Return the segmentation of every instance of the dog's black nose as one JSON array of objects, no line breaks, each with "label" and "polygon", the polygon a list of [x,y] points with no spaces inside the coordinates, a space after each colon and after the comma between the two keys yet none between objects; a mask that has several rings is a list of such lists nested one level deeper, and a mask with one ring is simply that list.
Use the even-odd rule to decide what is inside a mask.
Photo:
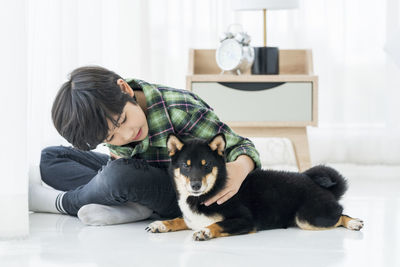
[{"label": "dog's black nose", "polygon": [[201,181],[192,181],[194,182],[190,182],[192,189],[196,191],[200,189],[202,185]]}]

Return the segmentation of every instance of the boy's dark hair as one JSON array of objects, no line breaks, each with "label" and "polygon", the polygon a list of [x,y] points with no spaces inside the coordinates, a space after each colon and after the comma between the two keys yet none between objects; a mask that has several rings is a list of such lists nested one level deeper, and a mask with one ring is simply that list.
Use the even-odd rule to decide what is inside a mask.
[{"label": "boy's dark hair", "polygon": [[[128,101],[136,105],[135,100],[127,94],[123,93],[117,83],[117,79],[123,79],[117,74],[100,66],[85,66],[75,69],[70,75],[70,80],[64,83],[59,90],[54,101],[51,112],[54,125],[58,132],[62,136],[76,148],[86,151],[94,149],[105,140],[108,134],[108,130],[107,118],[111,121],[114,126],[119,127],[118,121],[125,105]],[[112,117],[118,115],[117,121]]]}]

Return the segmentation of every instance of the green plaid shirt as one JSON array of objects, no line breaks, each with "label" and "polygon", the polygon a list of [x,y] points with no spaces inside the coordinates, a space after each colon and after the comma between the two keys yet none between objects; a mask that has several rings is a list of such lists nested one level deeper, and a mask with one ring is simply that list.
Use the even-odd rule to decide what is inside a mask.
[{"label": "green plaid shirt", "polygon": [[144,81],[135,79],[124,79],[131,85],[132,89],[141,89],[146,97],[147,111],[147,121],[149,128],[149,132],[145,139],[140,142],[134,147],[105,144],[112,153],[121,157],[128,158],[132,157],[144,159],[152,166],[164,168],[168,167],[170,160],[167,149],[166,142],[169,133],[174,133],[183,140],[191,138],[209,139],[218,133],[224,133],[226,140],[226,153],[228,162],[234,161],[239,155],[244,154],[250,156],[255,163],[256,167],[261,167],[258,153],[253,143],[248,139],[238,135],[227,125],[221,122],[211,107],[195,94],[187,90],[181,90],[154,84],[150,84]]}]

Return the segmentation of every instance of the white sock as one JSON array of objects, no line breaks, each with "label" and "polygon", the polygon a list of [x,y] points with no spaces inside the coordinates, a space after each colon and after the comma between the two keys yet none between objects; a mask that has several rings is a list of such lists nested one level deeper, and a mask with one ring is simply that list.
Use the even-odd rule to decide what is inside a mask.
[{"label": "white sock", "polygon": [[145,206],[138,203],[132,202],[127,202],[126,204],[119,206],[109,206],[98,204],[88,204],[81,207],[78,212],[78,217],[84,224],[97,226],[119,224],[137,221],[143,220],[148,218],[152,215],[153,211]]},{"label": "white sock", "polygon": [[36,212],[61,213],[65,213],[63,209],[57,209],[56,204],[57,199],[61,200],[64,192],[43,186],[40,173],[40,169],[38,165],[31,165],[29,168],[29,174],[28,172],[29,180],[29,193],[28,191],[29,199],[29,210]]},{"label": "white sock", "polygon": [[30,164],[28,173],[29,181],[29,185],[33,184],[42,185],[42,181],[40,171],[40,167],[37,165],[31,165]]}]

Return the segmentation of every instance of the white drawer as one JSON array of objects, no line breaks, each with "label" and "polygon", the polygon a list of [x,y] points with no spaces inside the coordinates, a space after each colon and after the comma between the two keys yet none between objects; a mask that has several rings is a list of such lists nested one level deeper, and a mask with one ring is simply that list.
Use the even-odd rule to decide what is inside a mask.
[{"label": "white drawer", "polygon": [[276,121],[285,122],[308,122],[312,121],[312,97],[313,95],[312,82],[285,82],[281,83],[261,82],[231,82],[227,83],[223,82],[192,82],[192,91],[198,95],[213,108],[221,121],[228,122],[244,122],[248,121],[257,122]]}]

